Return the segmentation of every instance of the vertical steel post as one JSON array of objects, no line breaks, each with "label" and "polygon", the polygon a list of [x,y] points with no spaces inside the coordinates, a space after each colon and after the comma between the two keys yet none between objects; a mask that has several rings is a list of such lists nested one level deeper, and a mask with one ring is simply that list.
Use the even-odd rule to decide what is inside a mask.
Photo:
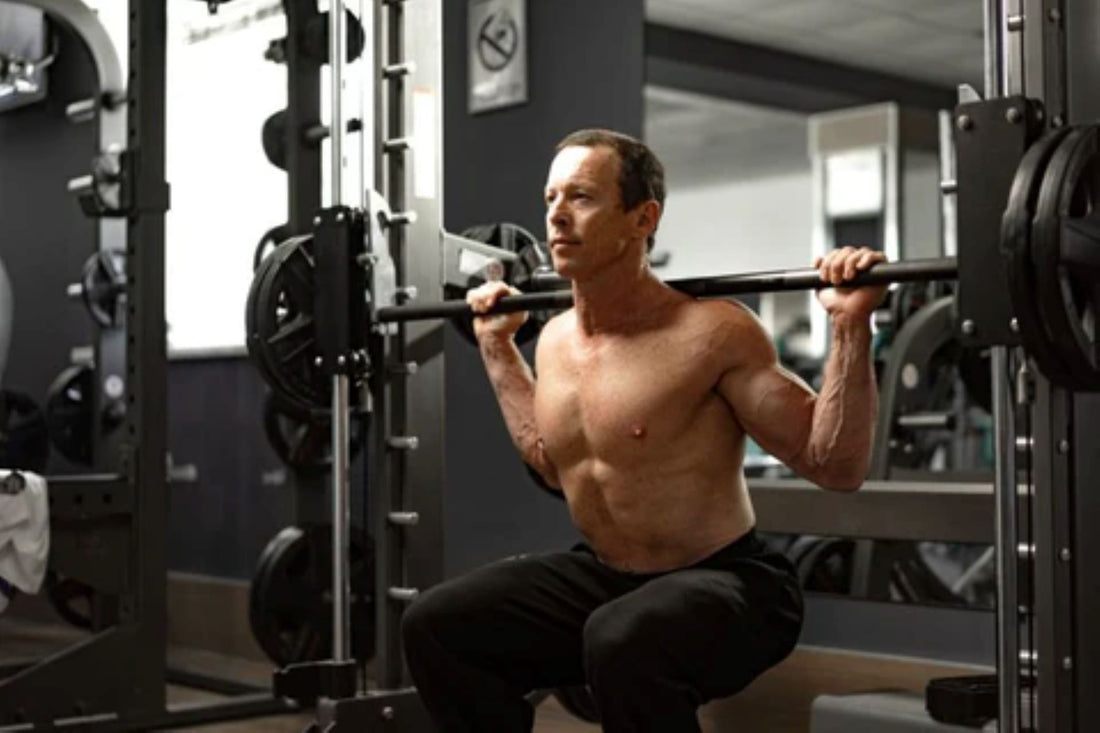
[{"label": "vertical steel post", "polygon": [[[338,661],[351,660],[349,553],[350,545],[349,536],[350,524],[348,374],[338,367],[333,377],[332,427],[333,465],[332,475],[333,599],[333,660]],[[331,182],[330,205],[336,207],[342,204],[343,142],[345,131],[342,103],[344,61],[346,56],[345,5],[343,0],[331,0],[329,12],[330,115],[330,137]]]}]

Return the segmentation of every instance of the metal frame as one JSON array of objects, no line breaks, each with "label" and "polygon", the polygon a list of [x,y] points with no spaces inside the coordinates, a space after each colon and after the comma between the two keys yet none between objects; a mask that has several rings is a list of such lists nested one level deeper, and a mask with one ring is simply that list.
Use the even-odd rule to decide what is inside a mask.
[{"label": "metal frame", "polygon": [[[999,334],[994,335],[993,379],[997,414],[998,656],[1000,691],[1000,730],[1012,733],[1022,730],[1050,732],[1096,730],[1100,725],[1100,706],[1096,701],[1098,636],[1091,629],[1099,598],[1088,570],[1100,562],[1100,544],[1089,539],[1096,501],[1089,490],[1100,478],[1087,433],[1079,427],[1084,416],[1076,412],[1092,399],[1054,386],[1024,360],[1014,359],[1008,348],[1016,339]],[[1097,18],[1095,4],[1084,0],[986,0],[986,98],[993,103],[1008,95],[1020,94],[1044,104],[1042,122],[1047,130],[1090,119],[1077,110],[1078,119],[1070,118],[1068,102],[1075,93],[1085,98],[1097,72],[1087,27]],[[1026,510],[1008,499],[1023,464],[1029,501]],[[1074,29],[1080,42],[1073,49],[1067,41],[1067,28]],[[1018,439],[1013,430],[1020,425],[1025,427]]]},{"label": "metal frame", "polygon": [[[371,722],[396,720],[403,729],[427,727],[427,717],[405,674],[399,629],[403,606],[442,578],[443,412],[442,324],[379,325],[360,334],[342,272],[362,266],[371,280],[372,307],[398,299],[441,298],[442,226],[440,151],[442,144],[442,4],[431,1],[408,15],[401,0],[371,3],[371,17],[361,18],[373,78],[366,86],[374,95],[362,113],[362,182],[379,190],[364,192],[362,212],[347,207],[343,188],[342,101],[345,2],[337,0],[330,5],[329,48],[333,99],[330,130],[332,187],[331,204],[313,217],[317,269],[317,313],[333,313],[342,308],[351,315],[317,331],[321,354],[314,363],[332,379],[333,474],[332,481],[334,640],[331,660],[293,665],[275,674],[276,691],[301,699],[320,698],[317,723],[329,732],[344,726],[358,730]],[[347,536],[350,520],[348,441],[349,390],[361,365],[368,365],[369,450],[363,452],[369,489],[363,505],[363,524],[372,528],[375,547],[376,649],[374,668],[378,688],[359,695],[348,673],[366,660],[350,660],[346,624]],[[349,262],[343,270],[333,263]],[[363,360],[360,344],[368,347]]]},{"label": "metal frame", "polygon": [[[995,494],[991,483],[950,482],[932,478],[914,481],[898,479],[866,481],[858,492],[850,493],[825,491],[802,479],[776,479],[754,478],[747,481],[753,504],[757,511],[757,527],[760,531],[874,539],[992,544],[996,538],[990,519],[994,512]],[[1018,501],[1024,511],[1027,506],[1026,487],[1020,486]]]},{"label": "metal frame", "polygon": [[[102,339],[96,356],[101,376],[115,371],[112,356],[125,352],[125,364],[117,365],[125,384],[126,418],[116,443],[97,445],[97,460],[117,468],[117,473],[49,477],[54,533],[53,562],[72,562],[97,590],[119,592],[118,623],[44,659],[5,666],[10,676],[0,682],[0,731],[76,726],[84,730],[117,731],[175,727],[295,711],[295,704],[214,676],[168,669],[165,662],[166,624],[165,524],[167,515],[166,416],[166,339],[164,316],[164,215],[168,207],[164,144],[166,2],[130,1],[130,77],[124,85],[114,50],[102,26],[86,6],[75,0],[23,0],[73,28],[91,53],[100,83],[99,97],[70,111],[74,117],[93,113],[98,121],[102,151],[122,155],[126,206],[120,217],[100,219],[100,248],[126,242],[128,280],[125,325],[113,340]],[[172,679],[239,695],[220,702],[166,706],[166,683]]]}]

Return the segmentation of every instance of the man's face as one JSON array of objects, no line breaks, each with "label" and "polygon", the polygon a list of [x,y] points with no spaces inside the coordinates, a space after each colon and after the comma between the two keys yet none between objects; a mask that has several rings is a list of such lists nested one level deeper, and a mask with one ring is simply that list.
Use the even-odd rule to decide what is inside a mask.
[{"label": "man's face", "polygon": [[635,216],[623,209],[618,179],[620,163],[617,152],[609,147],[571,146],[560,151],[552,162],[545,189],[547,237],[556,272],[566,277],[574,278],[598,272],[621,255],[632,235],[636,236]]}]

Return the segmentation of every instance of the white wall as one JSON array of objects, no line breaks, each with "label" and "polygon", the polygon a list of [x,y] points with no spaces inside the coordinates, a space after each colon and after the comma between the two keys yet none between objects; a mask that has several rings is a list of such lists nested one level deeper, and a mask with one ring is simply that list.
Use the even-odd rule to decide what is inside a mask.
[{"label": "white wall", "polygon": [[665,210],[657,237],[657,248],[670,250],[672,260],[660,273],[664,279],[810,266],[811,253],[811,178],[808,163],[806,170],[751,179],[677,188],[671,176]]},{"label": "white wall", "polygon": [[[211,17],[204,2],[174,0],[168,4],[167,43],[166,176],[171,189],[170,209],[166,216],[166,313],[169,348],[173,353],[244,346],[244,302],[251,282],[253,247],[266,230],[286,220],[286,175],[268,163],[261,148],[261,128],[267,116],[286,105],[286,69],[262,58],[269,42],[286,34],[279,0],[236,0]],[[116,44],[124,70],[126,66],[127,4],[118,0],[89,1]]]},{"label": "white wall", "polygon": [[269,41],[285,34],[285,20],[280,14],[197,42],[188,42],[186,25],[170,18],[166,117],[167,175],[172,194],[171,208],[166,217],[166,309],[169,350],[176,351],[244,345],[244,304],[251,278],[253,249],[264,231],[286,220],[286,175],[266,161],[261,144],[261,125],[270,114],[286,105],[286,68],[262,59]]}]

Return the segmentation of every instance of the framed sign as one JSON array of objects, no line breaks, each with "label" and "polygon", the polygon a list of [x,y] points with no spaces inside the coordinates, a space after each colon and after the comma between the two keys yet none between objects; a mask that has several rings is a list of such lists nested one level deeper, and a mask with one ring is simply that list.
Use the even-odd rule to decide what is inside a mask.
[{"label": "framed sign", "polygon": [[526,0],[469,0],[468,35],[469,93],[469,111],[474,114],[524,103],[528,100]]}]

